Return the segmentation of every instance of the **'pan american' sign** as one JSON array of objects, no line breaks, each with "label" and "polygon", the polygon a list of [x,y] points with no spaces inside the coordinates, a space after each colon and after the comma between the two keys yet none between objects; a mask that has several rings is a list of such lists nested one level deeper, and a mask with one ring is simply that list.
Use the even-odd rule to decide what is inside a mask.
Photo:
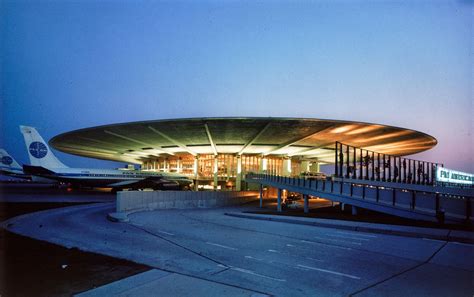
[{"label": "'pan american' sign", "polygon": [[451,183],[455,183],[469,185],[473,185],[474,183],[474,174],[467,173],[453,170],[442,167],[437,167],[436,176],[436,181],[438,182]]}]

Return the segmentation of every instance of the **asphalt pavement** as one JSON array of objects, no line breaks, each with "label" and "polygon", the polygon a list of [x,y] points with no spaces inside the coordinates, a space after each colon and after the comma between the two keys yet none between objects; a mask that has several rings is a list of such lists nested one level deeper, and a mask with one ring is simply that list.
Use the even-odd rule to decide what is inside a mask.
[{"label": "asphalt pavement", "polygon": [[262,294],[284,296],[397,296],[408,294],[412,296],[472,296],[474,292],[474,245],[446,241],[371,233],[226,216],[225,212],[236,212],[250,209],[244,207],[220,209],[168,210],[129,214],[129,223],[115,223],[107,220],[106,215],[114,210],[114,203],[99,203],[51,210],[18,217],[3,223],[8,230],[34,238],[53,242],[61,245],[104,254],[148,265],[163,273],[158,277],[138,286],[123,288],[121,292],[132,292],[146,294],[167,284],[181,287],[178,295],[199,296],[199,290],[193,288],[212,288],[217,295],[224,292],[245,296]]}]

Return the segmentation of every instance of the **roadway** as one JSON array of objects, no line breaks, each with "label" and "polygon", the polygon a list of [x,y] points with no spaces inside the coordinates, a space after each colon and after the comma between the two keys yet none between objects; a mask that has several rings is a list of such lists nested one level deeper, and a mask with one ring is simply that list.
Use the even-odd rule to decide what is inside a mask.
[{"label": "roadway", "polygon": [[104,216],[113,210],[114,205],[110,203],[90,204],[46,211],[15,218],[5,223],[10,231],[67,246],[127,259],[169,272],[265,294],[284,296],[398,296],[408,294],[412,296],[472,296],[474,289],[474,246],[467,244],[333,229],[266,221],[261,221],[225,216],[224,212],[234,212],[245,209],[166,210],[131,214],[129,223],[111,223]]},{"label": "roadway", "polygon": [[56,186],[49,184],[21,183],[0,183],[0,203],[62,203],[107,202],[115,201],[116,197],[116,194],[112,194],[109,189],[105,188],[97,189],[80,189],[63,187],[59,188]]}]

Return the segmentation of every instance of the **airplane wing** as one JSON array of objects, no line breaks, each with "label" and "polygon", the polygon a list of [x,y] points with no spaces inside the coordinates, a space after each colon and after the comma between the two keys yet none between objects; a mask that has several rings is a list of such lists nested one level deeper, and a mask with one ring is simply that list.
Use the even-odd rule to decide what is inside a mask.
[{"label": "airplane wing", "polygon": [[127,189],[125,188],[136,189],[151,188],[155,190],[176,190],[187,189],[192,181],[188,180],[178,181],[179,180],[168,179],[162,176],[152,176],[141,179],[130,179],[126,177],[121,178],[116,181],[111,181],[110,178],[100,178],[100,177],[76,179],[66,176],[64,176],[46,168],[39,166],[23,165],[23,170],[25,173],[44,178],[51,179],[61,182],[80,185],[96,187],[111,187],[115,189]]},{"label": "airplane wing", "polygon": [[6,169],[0,169],[0,174],[3,175],[9,176],[17,178],[26,179],[31,180],[31,175],[20,173],[22,172],[18,172]]},{"label": "airplane wing", "polygon": [[47,175],[51,177],[52,176],[56,175],[56,173],[55,172],[40,166],[23,165],[23,170],[25,174],[37,175],[38,176],[43,176]]},{"label": "airplane wing", "polygon": [[136,181],[137,180],[128,180],[110,184],[107,186],[114,188],[131,188],[136,189],[151,188],[157,190],[180,190],[180,185],[178,182],[165,179],[161,177],[149,177],[144,179]]}]

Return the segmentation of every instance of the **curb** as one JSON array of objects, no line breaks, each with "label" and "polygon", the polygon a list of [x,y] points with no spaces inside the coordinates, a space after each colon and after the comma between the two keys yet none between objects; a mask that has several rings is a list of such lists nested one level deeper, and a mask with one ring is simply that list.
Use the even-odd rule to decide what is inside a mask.
[{"label": "curb", "polygon": [[128,222],[130,221],[129,216],[130,215],[134,213],[146,211],[148,211],[148,209],[144,208],[139,208],[133,210],[121,212],[114,212],[108,213],[106,217],[109,221],[114,222]]},{"label": "curb", "polygon": [[340,224],[311,221],[300,221],[287,218],[273,217],[269,217],[256,216],[238,213],[224,213],[225,215],[233,217],[244,218],[258,220],[270,221],[294,224],[313,226],[346,230],[361,232],[374,233],[390,235],[410,237],[431,239],[445,241],[451,241],[472,244],[474,244],[474,235],[471,237],[465,237],[457,235],[451,236],[452,230],[443,229],[448,233],[445,235],[440,235],[409,231],[385,229],[372,227],[354,225],[352,226]]},{"label": "curb", "polygon": [[129,219],[127,214],[126,213],[114,212],[112,213],[108,213],[106,217],[107,219],[108,220],[112,222],[129,222]]}]

